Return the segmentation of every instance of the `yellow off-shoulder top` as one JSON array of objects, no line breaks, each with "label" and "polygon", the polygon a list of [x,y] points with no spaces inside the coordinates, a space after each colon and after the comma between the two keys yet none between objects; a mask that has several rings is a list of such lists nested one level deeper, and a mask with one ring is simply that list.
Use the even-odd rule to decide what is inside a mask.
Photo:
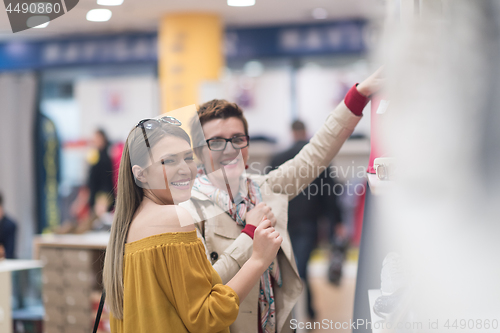
[{"label": "yellow off-shoulder top", "polygon": [[220,277],[209,262],[205,254],[204,246],[195,231],[188,231],[154,235],[125,245],[124,262],[124,310],[123,321],[110,316],[111,333],[141,333],[170,332],[174,333],[191,332],[209,333],[214,332],[229,332],[229,327],[237,318],[239,307],[239,299],[234,290],[223,284]]}]

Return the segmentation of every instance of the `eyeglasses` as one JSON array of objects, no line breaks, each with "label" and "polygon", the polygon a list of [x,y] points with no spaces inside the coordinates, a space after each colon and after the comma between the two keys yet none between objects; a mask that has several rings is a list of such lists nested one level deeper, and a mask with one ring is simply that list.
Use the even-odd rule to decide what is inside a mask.
[{"label": "eyeglasses", "polygon": [[231,142],[232,145],[234,149],[241,149],[247,147],[249,144],[249,136],[247,135],[239,135],[229,139],[221,138],[215,138],[207,140],[206,141],[209,149],[213,151],[224,151],[227,145],[227,142]]},{"label": "eyeglasses", "polygon": [[161,125],[165,123],[165,124],[169,124],[177,126],[181,126],[182,125],[181,121],[173,117],[169,116],[165,116],[158,119],[154,118],[150,118],[141,120],[136,126],[136,127],[140,127],[149,130],[156,128]]}]

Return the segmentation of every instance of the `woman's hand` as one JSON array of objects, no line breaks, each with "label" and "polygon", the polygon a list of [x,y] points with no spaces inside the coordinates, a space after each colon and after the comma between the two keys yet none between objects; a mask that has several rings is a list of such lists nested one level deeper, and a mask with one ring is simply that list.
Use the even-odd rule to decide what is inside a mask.
[{"label": "woman's hand", "polygon": [[265,218],[257,227],[255,230],[253,244],[253,252],[250,258],[227,284],[231,288],[236,292],[241,302],[250,292],[252,288],[259,280],[262,275],[276,257],[278,251],[282,242],[282,238],[278,232],[271,225],[271,221]]},{"label": "woman's hand", "polygon": [[250,224],[255,226],[258,227],[261,222],[266,218],[271,221],[271,226],[275,226],[276,222],[276,218],[270,207],[265,204],[265,203],[262,202],[258,204],[252,209],[250,210],[246,213],[246,224]]},{"label": "woman's hand", "polygon": [[271,221],[265,218],[259,225],[256,229],[254,234],[252,259],[259,263],[262,267],[267,268],[271,263],[276,256],[279,249],[283,240],[280,234],[271,225]]},{"label": "woman's hand", "polygon": [[385,79],[383,75],[384,66],[382,66],[370,76],[358,85],[357,88],[358,92],[365,96],[365,97],[369,97],[375,93],[376,93],[381,89]]}]

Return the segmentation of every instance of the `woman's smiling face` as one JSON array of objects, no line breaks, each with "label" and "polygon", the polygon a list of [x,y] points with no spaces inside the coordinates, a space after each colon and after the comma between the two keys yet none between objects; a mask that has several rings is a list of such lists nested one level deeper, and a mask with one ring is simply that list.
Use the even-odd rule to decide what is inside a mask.
[{"label": "woman's smiling face", "polygon": [[181,202],[189,200],[191,195],[191,189],[193,185],[197,170],[195,165],[193,152],[188,142],[181,138],[172,136],[166,136],[150,149],[153,157],[153,163],[143,170],[143,174],[148,187],[153,193],[157,197],[163,202],[169,204],[177,204]]},{"label": "woman's smiling face", "polygon": [[[248,147],[240,149],[235,149],[230,142],[227,142],[226,147],[223,151],[212,151],[205,147],[203,148],[201,158],[206,170],[208,174],[223,168],[229,181],[234,180],[238,180],[240,176],[244,173],[246,164],[248,159]],[[246,135],[243,123],[240,119],[233,117],[224,119],[214,119],[205,123],[202,128],[206,139],[222,138],[227,139],[242,135]],[[217,184],[225,184],[224,179],[217,179]],[[221,173],[214,173],[213,175],[218,178],[222,177]]]}]

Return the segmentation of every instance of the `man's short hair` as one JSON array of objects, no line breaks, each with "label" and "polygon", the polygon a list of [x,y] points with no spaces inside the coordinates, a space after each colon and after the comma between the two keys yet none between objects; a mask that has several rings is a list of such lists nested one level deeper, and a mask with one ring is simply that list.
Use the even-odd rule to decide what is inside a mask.
[{"label": "man's short hair", "polygon": [[295,131],[305,131],[305,125],[302,121],[298,120],[295,120],[292,124],[292,130]]},{"label": "man's short hair", "polygon": [[[201,146],[206,145],[203,131],[200,131],[205,123],[215,119],[227,119],[232,117],[240,119],[242,122],[245,134],[248,135],[248,124],[241,108],[235,103],[231,103],[225,100],[219,99],[214,99],[199,106],[197,113],[198,117],[192,118],[191,129],[191,134],[195,153],[200,157],[201,153]],[[198,119],[201,125],[201,129],[197,124]]]}]

